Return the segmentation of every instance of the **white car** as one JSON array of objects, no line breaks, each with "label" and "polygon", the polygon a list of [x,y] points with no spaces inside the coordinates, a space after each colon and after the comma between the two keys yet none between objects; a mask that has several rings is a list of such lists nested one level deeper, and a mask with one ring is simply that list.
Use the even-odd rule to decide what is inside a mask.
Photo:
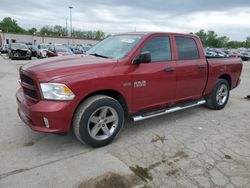
[{"label": "white car", "polygon": [[50,44],[44,44],[46,43],[42,44],[39,44],[37,47],[37,58],[46,58],[47,56],[47,51],[50,47]]}]

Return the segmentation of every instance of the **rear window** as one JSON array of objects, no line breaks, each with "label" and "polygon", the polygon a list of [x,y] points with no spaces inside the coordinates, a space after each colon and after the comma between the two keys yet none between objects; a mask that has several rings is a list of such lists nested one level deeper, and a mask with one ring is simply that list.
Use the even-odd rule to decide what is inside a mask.
[{"label": "rear window", "polygon": [[194,39],[185,37],[175,37],[177,48],[177,49],[179,60],[187,60],[198,59],[199,57],[198,49],[196,43]]}]

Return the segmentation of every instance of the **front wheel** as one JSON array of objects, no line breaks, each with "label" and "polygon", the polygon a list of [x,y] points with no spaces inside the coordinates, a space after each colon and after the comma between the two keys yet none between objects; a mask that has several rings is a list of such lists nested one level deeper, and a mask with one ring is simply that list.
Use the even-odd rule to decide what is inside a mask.
[{"label": "front wheel", "polygon": [[227,103],[229,98],[230,90],[229,84],[226,80],[222,79],[218,79],[218,80],[215,85],[210,95],[207,99],[206,103],[207,107],[211,108],[212,109],[219,110],[223,108],[224,108]]},{"label": "front wheel", "polygon": [[95,95],[97,96],[90,97],[79,106],[74,116],[73,123],[73,129],[76,136],[78,140],[89,145],[93,147],[98,147],[106,145],[113,141],[115,137],[119,132],[123,126],[124,122],[124,111],[122,107],[118,101],[110,97],[103,95]]},{"label": "front wheel", "polygon": [[10,59],[13,60],[14,60],[14,55],[10,54]]}]

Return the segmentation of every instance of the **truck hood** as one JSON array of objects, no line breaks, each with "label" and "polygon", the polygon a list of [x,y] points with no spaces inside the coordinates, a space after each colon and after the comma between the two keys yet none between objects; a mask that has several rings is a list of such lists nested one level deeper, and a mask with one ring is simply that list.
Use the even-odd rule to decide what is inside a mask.
[{"label": "truck hood", "polygon": [[40,81],[48,81],[59,78],[72,75],[79,74],[94,72],[98,70],[105,71],[105,69],[111,69],[115,64],[116,66],[117,61],[112,59],[108,59],[87,55],[71,55],[69,56],[60,56],[38,60],[33,61],[23,66],[22,66],[20,71],[25,73],[34,77]]}]

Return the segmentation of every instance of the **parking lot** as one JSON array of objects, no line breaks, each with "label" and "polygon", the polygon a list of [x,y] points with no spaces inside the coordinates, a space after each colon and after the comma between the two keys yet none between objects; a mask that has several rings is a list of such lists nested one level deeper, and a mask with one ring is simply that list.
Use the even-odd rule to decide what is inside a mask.
[{"label": "parking lot", "polygon": [[232,91],[228,104],[223,110],[217,111],[210,110],[203,106],[193,108],[135,123],[128,119],[124,128],[116,139],[108,146],[96,149],[80,144],[75,138],[72,132],[66,135],[45,134],[32,131],[19,119],[16,109],[15,93],[18,87],[18,68],[29,61],[23,60],[10,60],[4,55],[0,56],[0,160],[0,187],[85,187],[90,179],[94,182],[96,177],[107,174],[107,172],[120,174],[119,178],[133,179],[138,178],[130,187],[209,187],[250,187],[250,100],[244,98],[250,94],[250,62],[244,62],[243,73],[241,77],[242,81],[240,86]]}]

